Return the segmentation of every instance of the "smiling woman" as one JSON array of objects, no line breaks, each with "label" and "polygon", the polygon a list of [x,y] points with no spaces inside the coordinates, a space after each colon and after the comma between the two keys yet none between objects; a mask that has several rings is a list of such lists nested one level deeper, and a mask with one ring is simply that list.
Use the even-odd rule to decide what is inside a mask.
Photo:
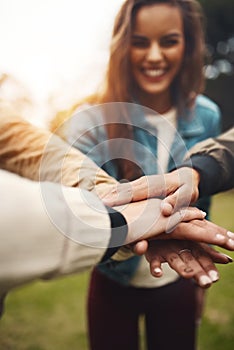
[{"label": "smiling woman", "polygon": [[[145,174],[165,173],[180,164],[187,150],[199,141],[208,137],[213,137],[218,134],[220,114],[217,105],[202,95],[204,78],[203,71],[204,38],[202,24],[202,12],[198,2],[194,0],[125,0],[116,17],[113,28],[109,60],[101,88],[93,95],[85,99],[86,105],[81,106],[79,117],[70,120],[66,137],[67,141],[91,157],[95,162],[118,180],[131,180]],[[90,342],[90,348],[96,350],[114,349],[131,350],[138,348],[138,321],[141,314],[145,316],[146,336],[149,350],[155,348],[165,349],[177,348],[184,349],[194,349],[197,317],[196,311],[199,305],[196,301],[197,291],[195,284],[180,279],[166,264],[164,275],[158,280],[151,276],[145,260],[135,256],[130,259],[114,264],[110,261],[99,265],[93,270],[89,289],[88,310],[88,318]],[[203,202],[196,204],[207,213],[209,206],[209,198],[203,198]],[[106,103],[99,114],[92,111],[91,105]],[[135,104],[139,107],[133,112],[125,106]],[[119,113],[116,105],[124,107]],[[101,123],[97,122],[96,116],[101,117]],[[77,110],[78,102],[73,110]]]},{"label": "smiling woman", "polygon": [[50,93],[61,87],[65,82],[79,80],[80,84],[86,93],[94,87],[99,78],[98,71],[106,61],[109,36],[109,28],[116,8],[124,0],[93,0],[86,2],[79,0],[38,0],[34,1],[28,0],[0,0],[0,36],[1,48],[0,71],[8,73],[16,77],[29,87],[37,99],[42,100],[46,99]]}]

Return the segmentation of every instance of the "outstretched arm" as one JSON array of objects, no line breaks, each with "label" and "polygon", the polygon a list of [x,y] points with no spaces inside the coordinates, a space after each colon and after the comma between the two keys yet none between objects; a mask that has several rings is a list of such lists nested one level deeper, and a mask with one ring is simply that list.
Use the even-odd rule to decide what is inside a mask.
[{"label": "outstretched arm", "polygon": [[90,191],[96,189],[100,192],[110,184],[114,185],[117,181],[109,176],[87,157],[79,151],[73,148],[56,135],[52,134],[48,130],[34,126],[18,116],[15,110],[7,106],[0,105],[0,168],[17,174],[35,181],[47,181],[59,183],[66,186],[70,186],[74,187],[78,186]]},{"label": "outstretched arm", "polygon": [[198,199],[199,193],[198,187],[200,179],[199,173],[195,170],[190,168],[185,167],[163,175],[155,175],[145,176],[131,182],[114,185],[105,195],[101,196],[104,203],[111,206],[120,205],[134,201],[139,201],[148,198],[156,197],[165,198],[165,199],[162,203],[162,210],[165,215],[170,215],[172,211],[182,207],[188,206],[192,202],[194,202]]},{"label": "outstretched arm", "polygon": [[119,205],[133,201],[138,201],[146,198],[157,197],[162,197],[166,199],[163,202],[163,211],[165,215],[170,215],[172,211],[196,201],[199,196],[209,195],[232,188],[234,185],[234,127],[216,139],[209,139],[198,144],[190,151],[190,159],[184,162],[180,168],[170,173],[162,175],[154,175],[142,177],[137,180],[128,183],[115,185],[110,191],[103,196],[103,201],[109,205]]}]

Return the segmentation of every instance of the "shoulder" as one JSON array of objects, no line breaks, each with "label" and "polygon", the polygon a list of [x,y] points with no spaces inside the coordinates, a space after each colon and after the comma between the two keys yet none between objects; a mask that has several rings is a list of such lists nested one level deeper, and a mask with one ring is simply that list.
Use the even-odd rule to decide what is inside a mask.
[{"label": "shoulder", "polygon": [[78,136],[82,134],[87,133],[91,136],[91,135],[95,135],[103,129],[104,122],[103,115],[102,111],[98,105],[83,104],[78,107],[74,112],[69,120],[67,127],[67,134],[71,136],[72,135],[77,137]]},{"label": "shoulder", "polygon": [[188,110],[187,118],[183,118],[179,119],[178,127],[181,133],[186,137],[189,135],[195,137],[197,142],[210,137],[215,137],[220,134],[221,126],[221,117],[220,110],[217,104],[207,97],[203,95],[198,95],[195,101],[195,104],[192,109]]},{"label": "shoulder", "polygon": [[206,96],[202,95],[198,95],[196,100],[195,103],[195,108],[198,114],[200,114],[201,113],[203,118],[205,117],[210,118],[214,118],[218,120],[220,119],[220,109],[218,105],[216,103]]}]

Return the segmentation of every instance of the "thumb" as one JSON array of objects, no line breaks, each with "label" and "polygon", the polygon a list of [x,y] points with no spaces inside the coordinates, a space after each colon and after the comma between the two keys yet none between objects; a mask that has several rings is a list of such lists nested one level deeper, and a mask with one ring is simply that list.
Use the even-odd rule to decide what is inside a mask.
[{"label": "thumb", "polygon": [[135,254],[137,255],[141,255],[145,254],[148,248],[148,241],[146,240],[142,240],[138,242],[137,242],[134,244],[132,249]]},{"label": "thumb", "polygon": [[187,205],[188,207],[191,202],[192,194],[192,189],[185,185],[181,185],[183,186],[181,187],[172,194],[168,196],[163,200],[161,205],[162,213],[163,215],[168,216],[172,214],[174,212],[178,210],[182,207],[186,207]]}]

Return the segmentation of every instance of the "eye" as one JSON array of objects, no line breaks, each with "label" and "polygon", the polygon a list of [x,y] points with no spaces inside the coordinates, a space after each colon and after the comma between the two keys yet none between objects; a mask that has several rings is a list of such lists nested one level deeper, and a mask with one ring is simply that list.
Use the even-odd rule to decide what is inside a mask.
[{"label": "eye", "polygon": [[132,37],[131,42],[131,46],[138,48],[147,48],[149,45],[149,43],[147,39],[139,37]]},{"label": "eye", "polygon": [[179,45],[181,41],[181,38],[176,36],[177,37],[172,36],[174,37],[166,37],[161,39],[161,45],[165,47],[171,47]]}]

